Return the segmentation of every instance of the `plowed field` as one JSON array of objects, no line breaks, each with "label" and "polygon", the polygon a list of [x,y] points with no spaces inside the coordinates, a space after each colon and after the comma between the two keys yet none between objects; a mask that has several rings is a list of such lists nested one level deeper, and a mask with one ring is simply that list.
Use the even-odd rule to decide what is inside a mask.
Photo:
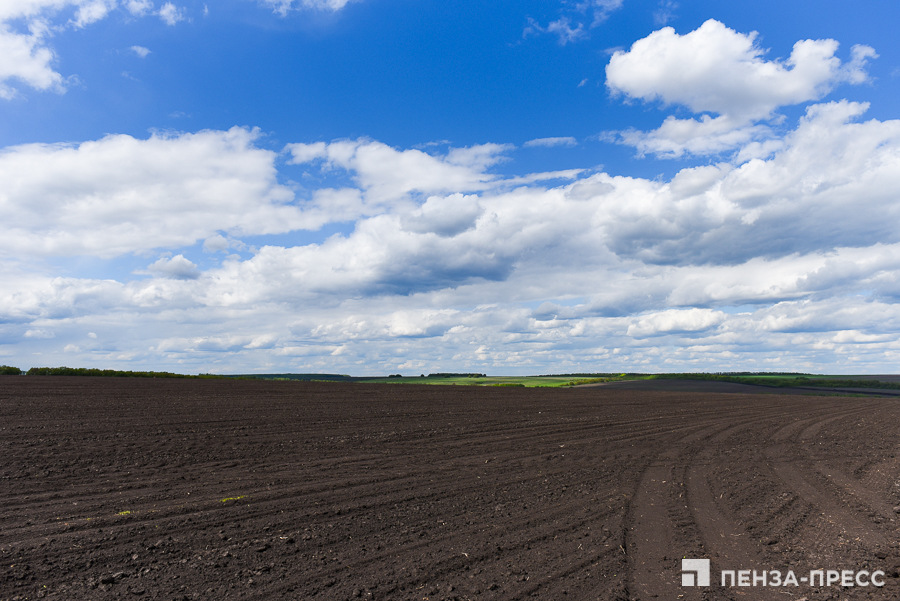
[{"label": "plowed field", "polygon": [[[39,377],[0,378],[0,599],[401,599],[406,600],[475,599],[685,599],[900,599],[900,403],[899,399],[728,394],[603,389],[543,389],[241,381]],[[799,578],[816,569],[885,571],[885,586],[721,587],[719,569],[793,570]],[[681,558],[711,559],[711,587],[682,587]]]}]

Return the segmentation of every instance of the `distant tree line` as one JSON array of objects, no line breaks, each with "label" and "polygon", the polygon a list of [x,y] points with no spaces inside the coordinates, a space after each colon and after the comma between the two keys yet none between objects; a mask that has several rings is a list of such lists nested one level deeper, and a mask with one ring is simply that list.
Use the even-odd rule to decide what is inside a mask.
[{"label": "distant tree line", "polygon": [[203,374],[193,375],[159,371],[140,371],[87,368],[55,367],[34,367],[25,372],[18,368],[12,366],[0,365],[0,375],[68,376],[122,377],[157,378],[199,379],[221,379],[225,378],[246,380],[255,379],[271,379],[275,380],[286,379],[309,380],[341,380],[345,379],[352,380],[349,376],[333,376],[325,374],[283,374],[251,375],[235,375]]},{"label": "distant tree line", "polygon": [[33,367],[26,372],[26,375],[55,376],[89,376],[112,377],[138,377],[161,378],[195,378],[204,376],[193,376],[168,372],[141,371],[101,369],[91,368],[73,368],[62,366],[64,367]]}]

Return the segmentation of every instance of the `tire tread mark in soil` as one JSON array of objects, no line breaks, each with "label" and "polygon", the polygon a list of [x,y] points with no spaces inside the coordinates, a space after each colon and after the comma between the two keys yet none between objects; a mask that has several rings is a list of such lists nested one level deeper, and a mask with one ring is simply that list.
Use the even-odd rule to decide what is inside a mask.
[{"label": "tire tread mark in soil", "polygon": [[[770,466],[777,475],[806,502],[814,507],[814,513],[822,517],[825,531],[830,531],[835,540],[853,541],[870,550],[887,547],[888,542],[882,533],[864,524],[856,513],[847,509],[835,498],[833,493],[823,490],[812,483],[812,479],[803,473],[814,469],[815,461],[809,459],[809,453],[803,441],[816,435],[824,427],[830,423],[870,410],[871,405],[867,403],[855,406],[852,410],[826,412],[825,416],[803,421],[802,429],[796,427],[787,432],[783,428],[772,437],[784,440],[793,434],[797,451],[803,459],[799,461],[787,461],[782,458],[776,458],[778,446],[765,448]],[[849,483],[849,477],[845,477],[842,481]]]},{"label": "tire tread mark in soil", "polygon": [[638,486],[629,504],[626,525],[625,548],[629,570],[628,592],[632,599],[648,600],[652,598],[667,599],[686,598],[697,598],[695,590],[683,589],[675,578],[679,575],[680,566],[675,566],[675,557],[679,557],[674,525],[669,515],[669,489],[664,485],[672,482],[673,470],[670,466],[650,464],[644,471]]},{"label": "tire tread mark in soil", "polygon": [[[707,464],[695,464],[688,469],[686,480],[687,496],[696,523],[703,539],[703,544],[712,560],[713,572],[718,574],[718,570],[766,569],[761,560],[761,550],[758,544],[754,542],[747,531],[725,515],[716,503],[708,484],[709,471]],[[783,598],[778,593],[764,589],[754,590],[754,599],[765,600]]]},{"label": "tire tread mark in soil", "polygon": [[814,464],[815,469],[834,484],[860,501],[869,509],[883,519],[893,523],[897,514],[893,511],[892,506],[883,496],[865,486],[862,482],[846,474],[839,468],[820,461]]},{"label": "tire tread mark in soil", "polygon": [[861,481],[867,490],[878,492],[885,497],[889,497],[892,492],[896,491],[900,497],[900,458],[891,458],[886,460],[875,463],[866,468],[862,476]]}]

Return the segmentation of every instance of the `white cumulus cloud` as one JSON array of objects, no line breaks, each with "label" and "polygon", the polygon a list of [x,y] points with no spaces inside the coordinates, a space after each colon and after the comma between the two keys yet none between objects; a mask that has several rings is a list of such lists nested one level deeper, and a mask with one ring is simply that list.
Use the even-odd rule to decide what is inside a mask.
[{"label": "white cumulus cloud", "polygon": [[455,236],[474,227],[477,219],[483,212],[477,197],[456,194],[446,197],[430,196],[419,209],[405,215],[400,219],[404,230],[420,233],[433,232],[440,236]]},{"label": "white cumulus cloud", "polygon": [[149,0],[125,0],[124,5],[131,14],[135,16],[142,16],[152,11],[153,7],[153,3]]},{"label": "white cumulus cloud", "polygon": [[160,9],[158,13],[159,16],[167,25],[172,26],[185,19],[183,8],[176,7],[173,3],[167,1]]},{"label": "white cumulus cloud", "polygon": [[[116,5],[116,0],[8,0],[0,4],[0,97],[10,99],[18,94],[12,82],[20,82],[36,90],[60,92],[65,91],[65,79],[52,67],[55,57],[54,51],[46,44],[55,31],[65,27],[81,28],[104,18]],[[60,13],[69,14],[69,19],[64,16],[60,20]]]},{"label": "white cumulus cloud", "polygon": [[0,208],[5,216],[0,226],[0,254],[45,256],[56,255],[93,255],[107,257],[165,247],[187,246],[221,232],[262,234],[288,231],[303,225],[300,209],[286,203],[293,199],[292,191],[276,182],[275,153],[254,147],[257,132],[235,127],[228,131],[205,131],[193,134],[167,135],[155,134],[145,141],[126,135],[114,135],[77,145],[32,144],[7,148],[0,155],[0,180],[7,183],[0,192]]},{"label": "white cumulus cloud", "polygon": [[302,9],[337,12],[346,6],[352,0],[260,0],[266,5],[272,7],[274,11],[282,15],[286,15],[291,10],[298,10]]},{"label": "white cumulus cloud", "polygon": [[353,173],[360,187],[371,201],[380,202],[400,199],[411,193],[429,194],[451,192],[467,192],[485,189],[498,177],[487,172],[488,168],[503,160],[503,153],[512,147],[508,145],[486,144],[465,148],[452,148],[446,155],[434,156],[417,149],[398,150],[377,141],[361,139],[334,142],[327,144],[321,142],[310,144],[289,144],[286,149],[291,153],[294,165],[322,161],[326,168],[340,168]]},{"label": "white cumulus cloud", "polygon": [[551,147],[560,146],[573,147],[577,145],[577,140],[573,137],[551,137],[534,139],[527,141],[522,145],[525,147]]},{"label": "white cumulus cloud", "polygon": [[680,310],[671,310],[659,312],[640,317],[636,322],[628,327],[627,335],[639,338],[674,333],[697,332],[704,331],[717,326],[726,320],[726,316],[723,312],[706,309],[693,308]]},{"label": "white cumulus cloud", "polygon": [[52,331],[44,330],[38,330],[30,329],[25,331],[24,336],[25,338],[29,338],[50,339],[56,337]]},{"label": "white cumulus cloud", "polygon": [[130,50],[134,52],[135,54],[141,58],[145,58],[152,52],[145,47],[135,45],[130,47]]},{"label": "white cumulus cloud", "polygon": [[49,34],[46,24],[40,21],[30,23],[28,33],[19,33],[11,30],[8,24],[0,21],[0,97],[10,99],[16,96],[16,89],[10,84],[10,80],[18,80],[37,90],[65,91],[63,77],[51,67],[54,56],[54,52],[43,43]]},{"label": "white cumulus cloud", "polygon": [[839,43],[832,39],[802,40],[795,43],[791,55],[784,61],[764,59],[765,52],[756,42],[757,32],[746,34],[737,32],[714,20],[708,20],[698,29],[683,35],[678,35],[672,27],[663,28],[634,43],[629,50],[615,52],[606,68],[607,86],[612,93],[646,101],[659,101],[667,105],[681,105],[702,116],[698,119],[667,118],[663,126],[652,132],[625,132],[621,140],[643,151],[665,156],[679,156],[684,153],[708,154],[739,146],[753,139],[766,137],[769,129],[757,123],[775,119],[778,107],[821,99],[840,82],[861,83],[868,79],[865,69],[866,60],[877,56],[871,47],[853,46],[850,60],[845,64],[835,56]]},{"label": "white cumulus cloud", "polygon": [[[19,94],[17,83],[41,91],[65,92],[67,78],[55,70],[54,65],[56,58],[55,52],[49,44],[50,38],[68,29],[80,29],[105,18],[119,6],[117,0],[6,0],[0,4],[0,98],[11,99]],[[127,0],[121,5],[134,16],[142,16],[152,9],[152,3],[148,0]],[[181,12],[168,2],[159,13],[164,20],[172,24],[181,18]],[[137,46],[131,48],[141,56],[147,56],[139,51]]]},{"label": "white cumulus cloud", "polygon": [[189,280],[196,279],[200,276],[200,272],[196,265],[181,254],[169,258],[163,257],[158,260],[147,267],[147,272],[153,275],[160,277],[184,280]]}]

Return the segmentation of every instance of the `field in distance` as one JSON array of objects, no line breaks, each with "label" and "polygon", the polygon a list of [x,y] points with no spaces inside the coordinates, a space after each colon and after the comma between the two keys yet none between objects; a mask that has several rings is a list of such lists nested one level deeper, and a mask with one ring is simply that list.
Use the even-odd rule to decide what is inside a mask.
[{"label": "field in distance", "polygon": [[579,373],[523,376],[489,376],[483,373],[435,373],[406,376],[399,374],[384,376],[353,376],[342,374],[304,374],[290,373],[226,375],[218,374],[187,375],[164,372],[119,371],[106,369],[57,367],[33,367],[26,372],[16,367],[0,365],[0,375],[55,376],[81,376],[210,379],[222,378],[288,381],[350,383],[374,383],[517,387],[560,387],[605,386],[638,390],[669,390],[687,392],[756,393],[808,394],[875,395],[900,396],[900,375],[836,375],[768,372],[666,373],[657,374],[637,373]]},{"label": "field in distance", "polygon": [[900,395],[900,375],[835,375],[761,372],[734,372],[730,373],[680,373],[658,374],[634,373],[587,373],[523,376],[490,376],[480,373],[442,373],[414,376],[392,375],[385,377],[359,377],[331,374],[267,374],[241,376],[255,379],[408,384],[483,386],[543,387],[605,386],[638,390],[667,390],[723,392],[753,392],[856,394]]}]

